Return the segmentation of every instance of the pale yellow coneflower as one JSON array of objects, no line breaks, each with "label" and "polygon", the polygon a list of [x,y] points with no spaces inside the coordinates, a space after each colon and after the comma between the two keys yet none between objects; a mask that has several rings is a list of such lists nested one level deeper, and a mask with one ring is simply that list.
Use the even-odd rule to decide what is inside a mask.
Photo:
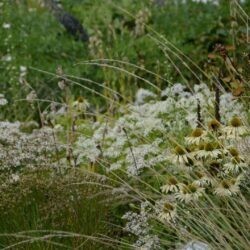
[{"label": "pale yellow coneflower", "polygon": [[84,98],[80,96],[81,97],[76,98],[78,99],[72,103],[72,105],[75,109],[76,108],[77,111],[86,111],[86,110],[89,106],[89,105],[88,101]]},{"label": "pale yellow coneflower", "polygon": [[222,154],[222,150],[217,142],[208,142],[201,145],[200,146],[200,150],[195,152],[195,155],[199,158],[217,158]]},{"label": "pale yellow coneflower", "polygon": [[175,177],[171,176],[172,177],[169,177],[166,184],[161,187],[161,191],[165,193],[172,192],[177,192],[179,190],[178,181]]},{"label": "pale yellow coneflower", "polygon": [[228,149],[227,147],[228,154],[232,156],[233,157],[239,157],[239,153],[240,154],[237,148],[233,147],[229,147]]},{"label": "pale yellow coneflower", "polygon": [[247,127],[245,126],[244,125],[241,119],[240,119],[237,115],[230,120],[229,125],[224,128],[223,131],[225,134],[227,138],[233,138],[233,139],[243,135],[248,131]]},{"label": "pale yellow coneflower", "polygon": [[173,153],[169,158],[173,163],[182,164],[188,163],[188,153],[185,148],[178,145],[174,148]]},{"label": "pale yellow coneflower", "polygon": [[245,161],[243,156],[240,155],[240,153],[237,148],[233,147],[229,147],[231,148],[227,149],[227,154],[228,152],[229,156],[233,157],[231,158],[232,162],[234,160],[237,162],[241,162],[239,161],[243,162]]},{"label": "pale yellow coneflower", "polygon": [[208,184],[212,183],[212,179],[205,173],[201,171],[195,171],[195,176],[197,179],[193,181],[193,183],[201,187],[207,186]]},{"label": "pale yellow coneflower", "polygon": [[245,168],[247,164],[245,162],[244,157],[240,156],[240,154],[237,148],[233,147],[229,147],[231,148],[226,149],[227,155],[232,158],[230,158],[229,162],[225,163],[223,169],[224,167],[225,173],[238,173]]},{"label": "pale yellow coneflower", "polygon": [[225,164],[224,165],[224,169],[226,173],[234,173],[236,174],[240,172],[245,170],[247,166],[247,165],[242,157],[238,156],[235,156],[231,158],[230,162],[229,162]]},{"label": "pale yellow coneflower", "polygon": [[208,124],[208,128],[213,131],[217,131],[221,128],[221,124],[218,120],[214,119],[212,119]]},{"label": "pale yellow coneflower", "polygon": [[214,192],[215,195],[222,197],[228,197],[236,194],[240,192],[239,183],[241,182],[237,179],[234,178],[230,179],[224,179],[218,183],[217,184],[215,187]]},{"label": "pale yellow coneflower", "polygon": [[180,187],[180,191],[177,193],[176,193],[175,197],[179,200],[185,203],[189,203],[189,202],[198,200],[203,194],[205,189],[199,186],[195,183],[191,183],[189,184],[182,184]]},{"label": "pale yellow coneflower", "polygon": [[167,202],[165,202],[162,206],[161,211],[158,216],[161,221],[165,222],[165,221],[169,222],[174,220],[176,218],[177,214],[176,204],[171,203]]},{"label": "pale yellow coneflower", "polygon": [[206,131],[205,131],[201,128],[197,128],[195,129],[194,129],[190,135],[191,136],[187,136],[185,139],[187,143],[192,145],[193,144],[197,145],[201,143],[204,139],[204,138],[206,135]]}]

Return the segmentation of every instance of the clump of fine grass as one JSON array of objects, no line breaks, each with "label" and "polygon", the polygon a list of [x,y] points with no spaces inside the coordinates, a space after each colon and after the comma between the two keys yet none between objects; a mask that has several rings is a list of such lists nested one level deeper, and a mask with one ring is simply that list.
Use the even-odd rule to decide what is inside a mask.
[{"label": "clump of fine grass", "polygon": [[67,248],[92,249],[111,249],[103,244],[97,242],[95,239],[99,235],[106,235],[106,237],[114,234],[114,228],[106,223],[111,217],[110,203],[113,201],[109,198],[109,204],[106,203],[107,193],[101,185],[104,181],[100,179],[100,177],[85,173],[78,169],[68,169],[65,174],[60,174],[55,171],[48,168],[43,168],[43,170],[25,170],[17,176],[1,174],[1,180],[0,195],[1,199],[0,210],[0,243],[2,250],[13,245],[13,249],[46,249],[58,249],[63,246]]}]

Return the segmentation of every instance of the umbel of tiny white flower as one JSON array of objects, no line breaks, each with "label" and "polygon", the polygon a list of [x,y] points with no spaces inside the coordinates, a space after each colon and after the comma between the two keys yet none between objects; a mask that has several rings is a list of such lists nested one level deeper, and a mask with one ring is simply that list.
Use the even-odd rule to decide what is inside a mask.
[{"label": "umbel of tiny white flower", "polygon": [[15,183],[19,181],[20,180],[20,176],[17,174],[11,174],[10,179],[10,183]]},{"label": "umbel of tiny white flower", "polygon": [[11,28],[11,24],[9,23],[3,23],[2,27],[5,29],[10,29]]},{"label": "umbel of tiny white flower", "polygon": [[0,106],[3,106],[7,104],[8,102],[5,98],[3,94],[0,94]]},{"label": "umbel of tiny white flower", "polygon": [[26,96],[26,100],[30,102],[32,102],[37,99],[37,95],[35,91],[33,90]]},{"label": "umbel of tiny white flower", "polygon": [[169,177],[166,184],[161,187],[162,192],[166,193],[171,192],[177,192],[179,189],[178,185],[178,181],[174,176],[170,176],[172,177]]},{"label": "umbel of tiny white flower", "polygon": [[190,136],[186,137],[185,139],[188,144],[193,144],[197,145],[201,143],[201,141],[205,140],[204,139],[205,134],[206,135],[205,131],[201,128],[197,128],[193,130]]},{"label": "umbel of tiny white flower", "polygon": [[246,126],[244,126],[242,121],[239,117],[235,116],[230,120],[229,125],[224,128],[223,131],[227,137],[232,138],[236,138],[243,135],[248,131]]},{"label": "umbel of tiny white flower", "polygon": [[175,195],[177,199],[185,203],[189,203],[189,202],[198,200],[203,194],[205,189],[199,186],[195,183],[191,183],[189,184],[182,184],[180,187],[180,191]]},{"label": "umbel of tiny white flower", "polygon": [[173,221],[175,218],[177,214],[176,204],[171,203],[167,202],[166,202],[162,205],[162,209],[158,216],[160,220],[164,222],[165,221],[170,222],[168,221]]}]

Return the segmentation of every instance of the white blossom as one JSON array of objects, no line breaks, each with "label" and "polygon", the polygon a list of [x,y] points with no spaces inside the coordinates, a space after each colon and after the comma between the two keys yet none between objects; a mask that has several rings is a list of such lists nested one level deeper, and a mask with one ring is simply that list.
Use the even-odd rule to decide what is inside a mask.
[{"label": "white blossom", "polygon": [[0,106],[4,106],[8,103],[7,98],[6,100],[3,94],[0,94]]},{"label": "white blossom", "polygon": [[5,29],[10,29],[11,28],[11,24],[9,23],[3,23],[2,27]]},{"label": "white blossom", "polygon": [[2,61],[8,62],[12,61],[12,56],[9,54],[6,55],[1,58]]},{"label": "white blossom", "polygon": [[[66,148],[61,144],[59,143],[53,135],[53,131],[51,128],[45,127],[41,129],[34,129],[29,133],[25,133],[21,131],[24,125],[19,122],[12,123],[8,122],[0,122],[0,169],[7,169],[12,170],[17,169],[21,167],[45,167],[49,166],[54,167],[58,167],[58,164],[56,155]],[[33,124],[31,127],[34,128]]]},{"label": "white blossom", "polygon": [[87,160],[91,162],[96,162],[101,153],[100,148],[99,150],[98,145],[92,138],[88,138],[84,136],[81,136],[78,140],[76,144],[76,148],[74,150],[74,155],[78,156],[77,157],[77,164],[85,163],[86,159]]},{"label": "white blossom", "polygon": [[141,88],[137,91],[136,96],[135,104],[138,105],[144,104],[146,102],[151,99],[153,99],[157,97],[156,94],[155,94],[152,92],[146,89]]}]

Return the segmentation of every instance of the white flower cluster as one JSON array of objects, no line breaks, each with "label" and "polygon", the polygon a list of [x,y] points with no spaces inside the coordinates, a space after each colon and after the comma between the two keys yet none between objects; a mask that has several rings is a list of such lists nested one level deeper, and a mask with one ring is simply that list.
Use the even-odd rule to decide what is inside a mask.
[{"label": "white flower cluster", "polygon": [[26,66],[22,66],[22,65],[18,68],[20,69],[19,76],[19,83],[21,84],[25,84],[25,79],[27,75],[27,67]]},{"label": "white flower cluster", "polygon": [[143,169],[148,167],[152,167],[156,164],[162,161],[164,161],[164,157],[160,157],[160,149],[157,145],[153,144],[143,144],[136,147],[128,148],[130,149],[127,148],[126,156],[127,168],[128,173],[132,175],[138,175],[142,170]]},{"label": "white flower cluster", "polygon": [[6,100],[3,94],[0,94],[0,106],[4,106],[8,103],[7,98]]},{"label": "white flower cluster", "polygon": [[5,29],[10,29],[11,28],[11,24],[9,23],[3,23],[2,27]]},{"label": "white flower cluster", "polygon": [[[153,125],[155,121],[159,121],[160,125],[158,126],[148,126],[144,131],[142,126],[148,125],[144,122],[139,126],[139,121],[136,121],[136,116],[128,114],[122,117],[117,121],[113,127],[107,124],[99,124],[94,132],[92,137],[81,136],[77,141],[75,145],[74,153],[77,157],[77,164],[86,163],[86,159],[91,162],[96,162],[102,152],[102,157],[108,159],[111,163],[107,170],[110,171],[121,168],[124,165],[129,175],[138,175],[145,168],[153,166],[161,161],[165,160],[164,154],[159,145],[163,142],[159,138],[154,140],[153,142],[143,143],[140,140],[137,136],[141,134],[142,138],[148,135],[153,131],[165,131],[162,121],[159,119],[153,119]],[[150,122],[149,118],[145,119]],[[126,130],[122,129],[126,127]]]},{"label": "white flower cluster", "polygon": [[[129,175],[137,175],[141,173],[143,169],[149,168],[165,161],[168,153],[161,145],[164,144],[162,137],[170,132],[174,132],[178,133],[187,127],[187,123],[193,127],[197,126],[197,111],[198,99],[200,104],[202,118],[206,124],[214,115],[214,92],[211,91],[206,84],[195,85],[192,92],[187,90],[184,85],[178,83],[165,89],[161,95],[166,100],[156,101],[156,95],[148,90],[144,90],[140,89],[134,105],[129,105],[123,115],[115,121],[107,121],[90,125],[94,130],[92,136],[81,136],[75,144],[74,152],[78,159],[77,164],[86,163],[86,160],[92,162],[96,162],[100,155],[105,158],[105,162],[110,162],[110,165],[106,167],[108,171],[119,169],[124,167]],[[232,93],[223,93],[220,98],[221,102],[220,106],[222,119],[223,123],[236,114],[244,115],[245,111],[242,105],[233,99]]]},{"label": "white flower cluster", "polygon": [[134,29],[135,36],[141,36],[145,34],[146,30],[146,25],[149,21],[151,16],[151,13],[149,9],[145,8],[145,9],[138,10],[140,11],[136,14],[135,21],[135,31]]},{"label": "white flower cluster", "polygon": [[125,228],[125,230],[129,232],[138,237],[138,238],[134,245],[135,249],[141,249],[150,250],[159,249],[160,242],[158,237],[156,235],[152,235],[150,232],[150,225],[148,221],[150,217],[150,204],[147,202],[143,202],[145,203],[141,203],[140,212],[140,213],[131,212],[131,211],[128,212],[121,218],[126,220],[127,222]]},{"label": "white flower cluster", "polygon": [[[203,83],[195,86],[191,93],[183,84],[177,83],[170,87],[168,87],[162,91],[161,96],[167,100],[162,101],[158,101],[136,105],[130,107],[131,112],[133,112],[135,117],[140,118],[139,126],[147,131],[155,127],[159,130],[162,131],[170,129],[182,129],[186,125],[184,121],[186,120],[192,127],[196,127],[198,101],[201,107],[201,114],[205,121],[206,122],[214,116],[214,92],[210,91],[209,87]],[[244,113],[244,107],[234,99],[231,93],[223,93],[220,97],[220,103],[222,119],[222,123],[226,121],[235,114]],[[164,118],[163,120],[159,120],[160,118]]]},{"label": "white flower cluster", "polygon": [[77,157],[77,164],[79,164],[87,160],[91,162],[96,162],[101,153],[100,148],[99,150],[98,145],[92,138],[88,138],[84,136],[81,136],[78,140],[76,144],[76,149],[74,152],[74,153]]},{"label": "white flower cluster", "polygon": [[[201,111],[201,115],[205,122],[209,121],[214,115],[214,105],[215,93],[210,90],[208,86],[204,83],[199,84],[195,85],[192,92],[184,88],[184,86],[178,83],[170,87],[166,88],[162,93],[162,97],[167,97],[166,101],[161,102],[163,106],[168,101],[168,106],[165,112],[171,113],[175,115],[175,120],[178,120],[178,118],[186,120],[190,126],[195,127],[197,120],[197,110],[198,102],[200,103]],[[238,102],[233,97],[231,93],[225,93],[227,92],[221,94],[220,99],[220,110],[222,118],[222,122],[226,122],[235,114],[245,114],[244,110],[243,105]]]},{"label": "white flower cluster", "polygon": [[150,91],[146,89],[141,88],[137,91],[136,95],[136,99],[135,104],[139,105],[144,103],[151,99],[155,99],[157,96],[157,95]]},{"label": "white flower cluster", "polygon": [[147,235],[143,237],[140,237],[133,246],[135,247],[135,249],[152,250],[154,250],[161,249],[160,242],[160,241],[157,235]]},{"label": "white flower cluster", "polygon": [[[47,127],[40,129],[34,129],[32,133],[25,133],[21,131],[23,125],[19,122],[12,123],[8,122],[0,122],[0,168],[8,170],[16,170],[23,167],[34,167],[57,166],[59,163],[59,159],[55,156],[62,151],[63,147],[55,138],[52,133],[53,133],[52,129]],[[33,123],[29,125],[35,127]]]}]

